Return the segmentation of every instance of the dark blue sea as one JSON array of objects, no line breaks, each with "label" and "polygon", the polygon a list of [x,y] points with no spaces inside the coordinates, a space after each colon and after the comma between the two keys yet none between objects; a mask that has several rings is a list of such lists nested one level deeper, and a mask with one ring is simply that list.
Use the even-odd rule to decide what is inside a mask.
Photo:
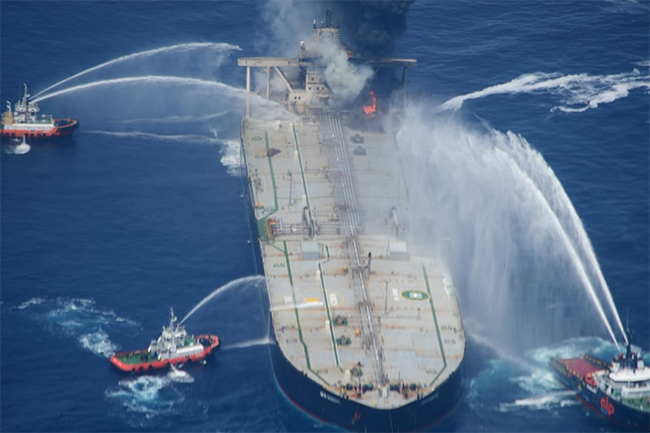
[{"label": "dark blue sea", "polygon": [[[303,414],[286,399],[276,385],[266,344],[268,312],[263,309],[261,288],[249,283],[235,284],[201,308],[185,323],[191,333],[214,332],[221,336],[224,348],[206,364],[179,373],[125,378],[111,369],[107,356],[114,351],[146,347],[166,322],[171,305],[181,318],[216,289],[236,279],[261,273],[256,256],[245,177],[239,166],[239,127],[245,72],[236,66],[236,57],[274,55],[271,24],[263,1],[3,1],[0,5],[1,100],[16,102],[26,81],[32,94],[85,70],[136,53],[162,49],[97,68],[44,93],[41,112],[77,118],[81,126],[70,141],[32,143],[29,153],[17,154],[15,144],[3,144],[1,158],[0,429],[6,431],[328,431],[334,429]],[[650,129],[650,4],[646,1],[623,0],[555,1],[418,1],[408,10],[406,31],[396,44],[400,56],[419,60],[408,76],[412,98],[433,107],[451,100],[458,116],[500,135],[510,131],[542,156],[575,208],[621,317],[634,332],[634,342],[647,358],[650,347],[649,227]],[[589,297],[577,296],[564,312],[580,333],[507,355],[480,331],[486,325],[468,309],[464,394],[454,413],[434,428],[438,431],[610,431],[618,429],[583,407],[555,381],[546,364],[551,356],[575,356],[587,350],[608,357],[617,351],[598,317],[580,305]],[[524,287],[505,287],[484,308],[498,312],[504,299],[525,299]],[[551,314],[531,331],[519,317],[515,331],[530,335],[556,326]],[[479,290],[461,275],[455,275],[461,304]],[[542,262],[562,245],[550,244],[544,252],[536,250],[521,261]],[[534,225],[534,221],[519,213],[518,225]]]}]

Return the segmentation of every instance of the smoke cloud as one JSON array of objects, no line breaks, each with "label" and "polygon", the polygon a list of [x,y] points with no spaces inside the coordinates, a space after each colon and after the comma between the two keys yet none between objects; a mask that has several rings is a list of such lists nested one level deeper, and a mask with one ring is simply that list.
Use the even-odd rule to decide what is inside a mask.
[{"label": "smoke cloud", "polygon": [[318,62],[324,67],[324,76],[326,81],[330,88],[331,94],[331,104],[336,105],[352,100],[358,96],[372,77],[373,75],[373,69],[366,65],[356,65],[349,62],[348,56],[344,48],[339,44],[330,40],[325,40],[316,46],[316,51],[322,56]]},{"label": "smoke cloud", "polygon": [[[332,92],[332,103],[338,105],[356,98],[373,77],[373,70],[369,66],[353,64],[349,60],[347,51],[351,50],[356,58],[370,59],[395,55],[395,43],[406,31],[406,13],[415,0],[375,0],[327,1],[270,0],[264,8],[263,15],[268,24],[273,36],[271,40],[263,41],[264,47],[259,47],[274,53],[293,57],[297,57],[300,41],[313,42],[312,24],[315,19],[318,25],[324,22],[327,10],[332,12],[332,24],[340,27],[340,42],[324,41],[312,48],[322,56],[320,63],[325,69],[325,79]],[[390,78],[383,77],[382,82],[391,82]]]}]

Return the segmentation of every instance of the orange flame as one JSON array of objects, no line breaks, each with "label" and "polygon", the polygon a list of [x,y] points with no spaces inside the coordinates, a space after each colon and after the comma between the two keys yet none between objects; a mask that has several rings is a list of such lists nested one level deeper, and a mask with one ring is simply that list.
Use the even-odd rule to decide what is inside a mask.
[{"label": "orange flame", "polygon": [[370,92],[371,104],[365,105],[363,108],[364,113],[368,116],[371,116],[375,114],[377,110],[377,99],[373,91],[371,90]]}]

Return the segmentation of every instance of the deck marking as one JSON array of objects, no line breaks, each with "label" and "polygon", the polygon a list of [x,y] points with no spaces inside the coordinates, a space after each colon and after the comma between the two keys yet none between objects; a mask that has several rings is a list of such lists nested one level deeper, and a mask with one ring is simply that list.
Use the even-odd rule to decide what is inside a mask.
[{"label": "deck marking", "polygon": [[307,207],[310,208],[309,193],[308,195],[307,186],[303,169],[303,164],[301,156],[300,148],[295,127],[295,122],[292,125],[295,142],[295,146],[298,153],[299,166],[300,166],[302,181],[307,203]]},{"label": "deck marking", "polygon": [[411,290],[407,290],[405,291],[400,292],[401,297],[408,300],[419,301],[425,301],[429,299],[430,299],[430,295],[424,292]]},{"label": "deck marking", "polygon": [[269,165],[272,180],[274,197],[274,210],[268,214],[263,216],[257,220],[258,228],[258,232],[261,238],[267,243],[269,242],[268,234],[266,228],[266,221],[271,215],[275,214],[278,210],[278,205],[277,190],[274,173],[273,165],[270,156],[268,156],[269,145],[268,132],[266,129],[266,122],[265,124],[265,144],[267,151],[267,157]]},{"label": "deck marking", "polygon": [[321,284],[323,292],[325,302],[331,339],[334,350],[334,354],[336,366],[340,368],[340,365],[336,343],[336,340],[334,335],[332,319],[331,320],[330,310],[327,291],[326,288],[321,264],[318,263],[319,272]]},{"label": "deck marking", "polygon": [[433,315],[436,331],[437,336],[439,343],[440,348],[443,361],[443,367],[431,382],[429,386],[432,386],[445,369],[446,369],[447,365],[443,344],[441,337],[436,315],[434,306],[432,300],[430,287],[427,273],[423,262],[422,267],[428,294],[430,295],[429,301]]},{"label": "deck marking", "polygon": [[307,368],[319,378],[324,383],[328,386],[330,386],[330,384],[311,368],[307,345],[304,341],[299,316],[299,312],[296,306],[297,305],[290,263],[287,247],[287,242],[283,240],[285,259],[286,259],[289,278],[290,283],[292,291],[292,296],[297,325],[298,327],[299,337],[305,353]]}]

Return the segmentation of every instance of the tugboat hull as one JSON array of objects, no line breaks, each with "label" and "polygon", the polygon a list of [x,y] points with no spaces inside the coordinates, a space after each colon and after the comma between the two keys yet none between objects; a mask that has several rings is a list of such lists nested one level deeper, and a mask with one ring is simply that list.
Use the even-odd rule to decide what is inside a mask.
[{"label": "tugboat hull", "polygon": [[[26,138],[31,141],[38,140],[57,139],[71,136],[79,126],[78,120],[72,119],[57,119],[54,125],[32,124],[18,124],[2,125],[0,132],[0,139],[5,140]],[[56,126],[58,122],[62,125]]]},{"label": "tugboat hull", "polygon": [[[596,358],[586,355],[582,358],[562,359],[551,358],[550,365],[563,385],[567,388],[576,392],[576,397],[587,407],[613,422],[634,429],[642,431],[650,431],[650,414],[647,410],[649,403],[646,397],[642,397],[638,400],[639,410],[635,409],[628,404],[614,398],[606,393],[595,384],[592,374],[607,367],[606,363]],[[645,407],[645,412],[641,409]]]},{"label": "tugboat hull", "polygon": [[152,354],[145,349],[135,351],[116,353],[110,358],[110,362],[120,371],[130,373],[143,373],[155,370],[166,369],[172,365],[185,364],[204,360],[220,347],[220,343],[219,338],[215,335],[201,335],[198,338],[204,346],[203,351],[197,354],[182,356],[166,359],[158,359],[153,357]]}]

